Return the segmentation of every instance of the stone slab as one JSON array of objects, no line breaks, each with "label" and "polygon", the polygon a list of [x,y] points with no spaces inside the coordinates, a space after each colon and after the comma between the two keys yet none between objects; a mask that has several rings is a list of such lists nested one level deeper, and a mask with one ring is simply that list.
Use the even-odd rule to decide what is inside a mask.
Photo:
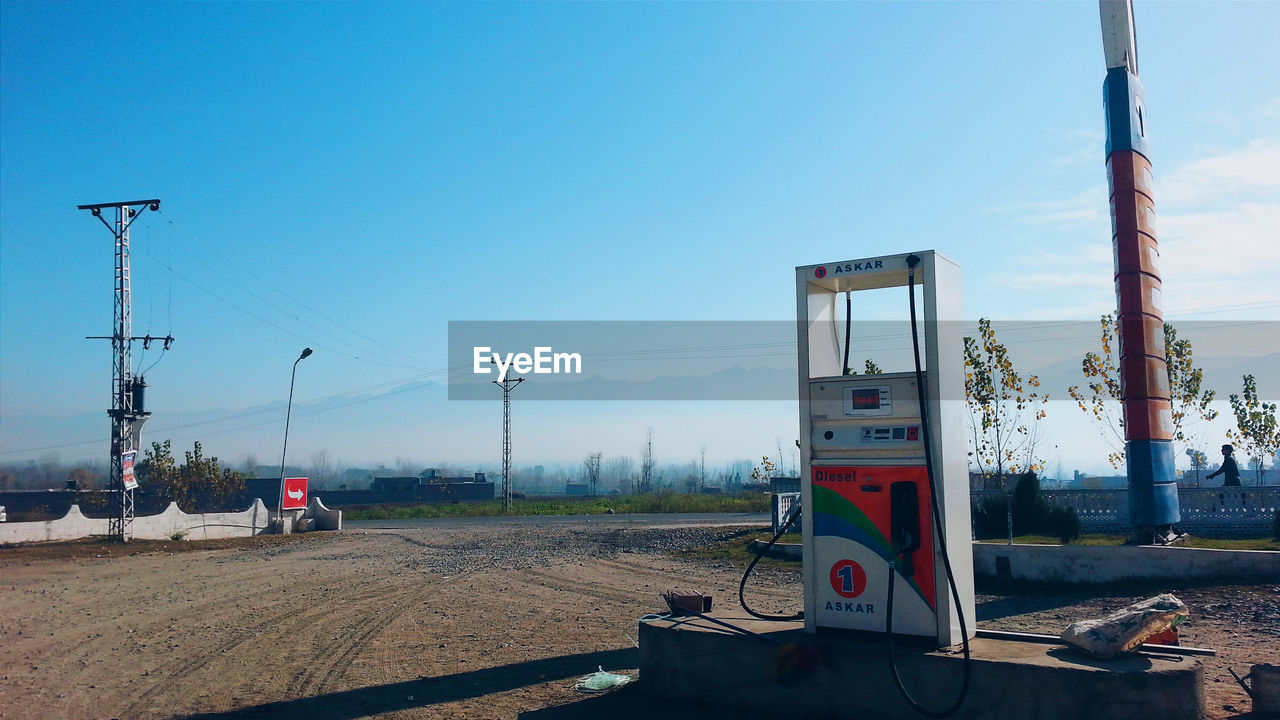
[{"label": "stone slab", "polygon": [[[802,623],[765,622],[724,612],[717,617],[763,636],[755,637],[734,634],[700,618],[641,621],[639,631],[641,686],[657,697],[717,704],[769,716],[867,720],[921,717],[903,700],[892,680],[884,635],[804,634]],[[971,641],[971,677],[968,695],[955,718],[1010,720],[1151,720],[1199,720],[1205,716],[1201,666],[1194,657],[1145,654],[1099,662],[1062,646],[981,638]],[[937,650],[909,638],[897,639],[896,658],[903,683],[920,704],[936,712],[951,706],[961,687],[964,661],[957,648]]]}]

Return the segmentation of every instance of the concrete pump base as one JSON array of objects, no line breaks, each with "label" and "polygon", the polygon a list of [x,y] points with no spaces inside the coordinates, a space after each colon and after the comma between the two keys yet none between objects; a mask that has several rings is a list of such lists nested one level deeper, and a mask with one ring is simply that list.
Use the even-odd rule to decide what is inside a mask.
[{"label": "concrete pump base", "polygon": [[[769,622],[718,613],[717,617],[763,636],[759,638],[737,634],[697,617],[674,620],[646,620],[639,623],[640,687],[658,697],[739,708],[760,716],[863,720],[922,717],[903,700],[892,680],[884,636],[835,633],[805,634],[801,622]],[[967,698],[954,717],[1002,720],[1151,720],[1199,720],[1205,716],[1201,665],[1194,657],[1142,654],[1106,661],[1093,660],[1064,646],[979,638],[971,640],[971,680]],[[903,684],[919,704],[934,712],[950,707],[957,696],[963,676],[963,656],[958,647],[934,651],[907,637],[897,641],[895,654]]]}]

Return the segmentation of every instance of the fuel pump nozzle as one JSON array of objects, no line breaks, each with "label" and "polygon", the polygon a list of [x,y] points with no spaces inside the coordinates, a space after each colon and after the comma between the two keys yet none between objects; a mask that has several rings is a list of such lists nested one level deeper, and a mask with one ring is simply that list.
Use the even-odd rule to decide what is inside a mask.
[{"label": "fuel pump nozzle", "polygon": [[910,577],[915,575],[913,553],[921,547],[920,536],[919,506],[917,484],[909,481],[901,481],[890,484],[890,540],[899,561],[899,574]]}]

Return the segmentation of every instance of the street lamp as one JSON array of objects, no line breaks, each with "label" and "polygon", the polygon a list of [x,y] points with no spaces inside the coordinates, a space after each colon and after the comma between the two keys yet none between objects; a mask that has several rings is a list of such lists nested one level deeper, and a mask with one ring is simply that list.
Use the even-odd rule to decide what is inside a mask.
[{"label": "street lamp", "polygon": [[284,530],[283,517],[283,507],[285,460],[287,449],[288,430],[291,411],[291,405],[297,364],[312,354],[312,349],[308,347],[304,349],[293,365],[291,376],[290,390],[286,416],[286,422],[280,474],[280,485],[278,499],[277,521],[279,525],[281,534]]}]

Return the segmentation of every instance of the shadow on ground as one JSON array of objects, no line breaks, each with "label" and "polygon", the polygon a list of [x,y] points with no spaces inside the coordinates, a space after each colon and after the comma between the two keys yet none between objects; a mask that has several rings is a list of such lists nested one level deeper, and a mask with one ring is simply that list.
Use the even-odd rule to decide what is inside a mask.
[{"label": "shadow on ground", "polygon": [[[430,707],[434,705],[475,698],[549,681],[580,677],[598,666],[619,668],[638,667],[640,653],[634,648],[623,649],[554,657],[455,674],[323,694],[312,697],[270,703],[221,712],[182,716],[190,720],[240,720],[270,717],[304,717],[310,720],[353,720],[381,713]],[[612,720],[629,716],[612,713]],[[532,717],[563,717],[556,715],[537,715]],[[602,699],[614,693],[592,698]]]}]

